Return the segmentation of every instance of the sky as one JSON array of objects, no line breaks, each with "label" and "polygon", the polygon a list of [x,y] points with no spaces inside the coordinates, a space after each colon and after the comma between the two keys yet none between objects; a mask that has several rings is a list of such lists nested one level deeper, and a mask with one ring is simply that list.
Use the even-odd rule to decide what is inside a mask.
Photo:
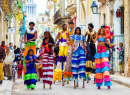
[{"label": "sky", "polygon": [[46,4],[47,0],[35,0],[35,1],[37,5],[37,17],[39,13],[45,13],[46,8]]}]

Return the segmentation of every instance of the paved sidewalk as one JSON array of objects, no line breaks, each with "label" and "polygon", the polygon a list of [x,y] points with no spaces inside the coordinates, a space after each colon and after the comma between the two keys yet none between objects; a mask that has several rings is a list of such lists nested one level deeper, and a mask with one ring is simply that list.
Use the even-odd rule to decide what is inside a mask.
[{"label": "paved sidewalk", "polygon": [[25,87],[27,86],[23,84],[23,80],[19,79],[18,81],[18,78],[14,84],[13,89],[13,94],[11,95],[130,95],[130,88],[127,87],[116,83],[114,82],[111,83],[113,84],[110,90],[107,89],[107,87],[102,86],[100,90],[99,91],[94,83],[93,85],[93,75],[92,77],[92,81],[91,79],[90,83],[86,83],[86,80],[85,83],[85,88],[82,88],[82,80],[79,81],[79,87],[75,89],[73,87],[73,83],[71,80],[70,84],[66,84],[66,82],[64,87],[62,86],[62,82],[56,82],[56,83],[52,85],[52,89],[49,89],[49,85],[46,85],[46,89],[43,89],[43,83],[38,82],[36,86],[36,89],[34,90],[30,90],[29,88],[29,90]]},{"label": "paved sidewalk", "polygon": [[112,75],[110,76],[111,80],[112,81],[113,81],[119,84],[124,85],[130,88],[130,77],[128,77],[117,75]]},{"label": "paved sidewalk", "polygon": [[3,79],[3,83],[4,84],[0,85],[0,95],[11,95],[12,93],[13,86],[13,82],[12,81],[4,80]]}]

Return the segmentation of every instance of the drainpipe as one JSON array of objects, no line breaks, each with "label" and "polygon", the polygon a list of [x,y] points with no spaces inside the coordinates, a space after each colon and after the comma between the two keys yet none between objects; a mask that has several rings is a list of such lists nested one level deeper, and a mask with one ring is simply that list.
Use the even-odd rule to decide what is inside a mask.
[{"label": "drainpipe", "polygon": [[87,26],[88,22],[87,21],[87,1],[89,0],[86,0],[86,31],[88,29]]}]

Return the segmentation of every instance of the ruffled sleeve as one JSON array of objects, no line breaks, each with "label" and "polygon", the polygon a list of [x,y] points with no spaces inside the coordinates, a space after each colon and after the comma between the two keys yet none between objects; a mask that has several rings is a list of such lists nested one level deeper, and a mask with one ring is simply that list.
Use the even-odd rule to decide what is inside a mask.
[{"label": "ruffled sleeve", "polygon": [[27,60],[29,60],[29,56],[28,55],[24,58]]},{"label": "ruffled sleeve", "polygon": [[75,39],[75,35],[73,34],[70,38],[70,39],[74,40]]},{"label": "ruffled sleeve", "polygon": [[85,41],[85,36],[82,36],[82,40]]}]

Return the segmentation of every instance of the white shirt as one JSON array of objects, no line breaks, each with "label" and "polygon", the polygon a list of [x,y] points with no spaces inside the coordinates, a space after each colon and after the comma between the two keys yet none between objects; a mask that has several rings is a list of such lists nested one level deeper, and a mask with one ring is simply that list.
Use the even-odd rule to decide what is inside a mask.
[{"label": "white shirt", "polygon": [[9,53],[8,56],[6,52],[6,56],[4,62],[6,64],[12,64],[15,58],[14,50],[13,52],[11,49]]}]

